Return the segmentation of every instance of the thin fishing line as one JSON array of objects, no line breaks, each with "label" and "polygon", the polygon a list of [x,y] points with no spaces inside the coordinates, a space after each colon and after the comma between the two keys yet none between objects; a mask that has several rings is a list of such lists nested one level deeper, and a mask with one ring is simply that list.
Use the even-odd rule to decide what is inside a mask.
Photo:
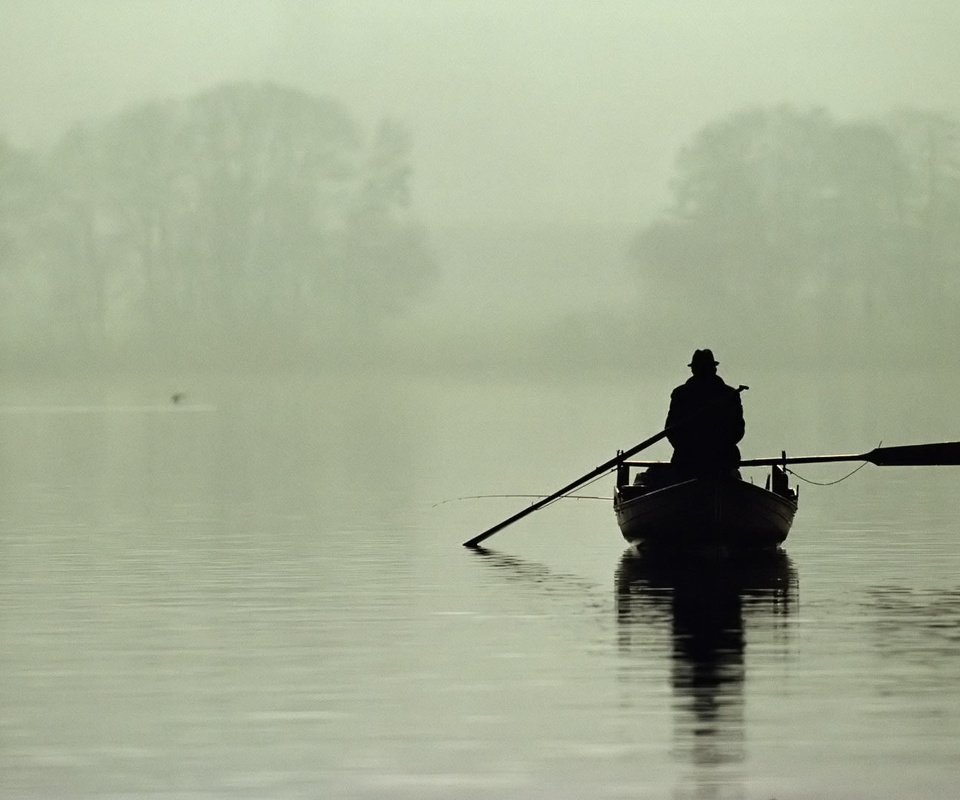
[{"label": "thin fishing line", "polygon": [[[617,467],[611,467],[610,469],[596,476],[590,480],[577,486],[575,490],[578,490],[586,487],[606,477],[614,471]],[[544,508],[548,507],[559,500],[576,497],[576,495],[569,494],[565,495],[560,495],[542,506]]]},{"label": "thin fishing line", "polygon": [[[490,495],[477,495],[452,498],[435,503],[432,507],[437,507],[447,503],[465,500],[482,499],[519,498],[541,500],[549,495],[519,494],[492,494]],[[604,500],[611,503],[614,498],[603,496],[588,496],[572,494],[566,494],[558,497],[543,506],[545,508],[562,499]],[[611,469],[578,486],[577,490],[582,489],[608,476],[615,468]]]},{"label": "thin fishing line", "polygon": [[[541,494],[490,494],[486,495],[481,495],[465,496],[447,499],[436,503],[432,505],[433,508],[449,503],[467,500],[486,499],[503,499],[508,498],[529,499],[538,500],[548,496]],[[565,495],[558,499],[602,500],[612,502],[612,497],[574,495]]]}]

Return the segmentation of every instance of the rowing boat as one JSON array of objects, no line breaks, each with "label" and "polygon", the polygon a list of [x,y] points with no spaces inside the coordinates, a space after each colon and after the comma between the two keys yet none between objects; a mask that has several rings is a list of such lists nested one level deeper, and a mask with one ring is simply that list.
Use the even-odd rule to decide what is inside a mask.
[{"label": "rowing boat", "polygon": [[[728,476],[680,480],[673,476],[671,464],[625,460],[666,437],[673,428],[667,428],[610,459],[574,481],[464,542],[464,547],[475,548],[495,533],[572,492],[586,483],[614,470],[617,475],[614,504],[622,533],[630,544],[701,548],[761,550],[778,548],[788,535],[797,507],[797,492],[789,488],[785,472],[787,464],[856,461],[867,462],[880,466],[907,466],[960,465],[960,442],[943,442],[875,448],[867,453],[787,458],[785,451],[779,458],[740,460],[739,467],[772,466],[772,473],[764,490],[741,480],[738,472]],[[633,467],[650,467],[634,484],[628,480]]]},{"label": "rowing boat", "polygon": [[774,465],[766,488],[742,479],[736,471],[730,475],[689,478],[685,480],[664,480],[650,469],[633,483],[629,481],[629,461],[619,467],[614,496],[614,508],[622,536],[633,546],[689,550],[708,549],[731,550],[757,550],[778,548],[787,537],[797,509],[797,493],[789,487],[784,470]]}]

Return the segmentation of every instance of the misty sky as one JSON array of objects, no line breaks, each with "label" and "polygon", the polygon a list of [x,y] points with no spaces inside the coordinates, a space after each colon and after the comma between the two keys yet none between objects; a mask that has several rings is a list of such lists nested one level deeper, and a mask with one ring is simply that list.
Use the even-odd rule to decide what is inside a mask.
[{"label": "misty sky", "polygon": [[191,0],[0,0],[0,130],[19,146],[51,141],[74,121],[106,115],[139,100],[159,95],[182,96],[230,79],[272,79],[341,99],[367,125],[386,115],[402,120],[414,135],[415,203],[424,222],[567,220],[637,225],[665,201],[675,151],[703,124],[746,105],[788,102],[799,106],[822,105],[840,118],[878,114],[906,104],[955,113],[960,106],[960,4],[953,0],[683,0],[553,0]]}]

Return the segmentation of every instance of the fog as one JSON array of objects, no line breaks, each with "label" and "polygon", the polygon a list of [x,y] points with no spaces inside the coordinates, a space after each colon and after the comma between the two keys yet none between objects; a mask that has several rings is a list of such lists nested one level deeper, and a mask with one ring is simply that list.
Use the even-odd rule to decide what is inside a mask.
[{"label": "fog", "polygon": [[[955,797],[958,781],[960,620],[956,471],[809,462],[789,482],[803,492],[785,553],[741,559],[703,539],[723,560],[634,559],[610,512],[617,452],[666,462],[672,448],[660,431],[695,349],[711,348],[729,385],[745,385],[743,459],[869,452],[871,448],[956,440],[960,384],[960,1],[942,0],[0,0],[0,798],[179,798],[856,797]],[[769,474],[744,466],[742,491],[759,497],[756,514],[736,500],[747,533],[792,505],[760,489]],[[500,531],[486,554],[459,546],[565,485],[579,492]],[[733,452],[707,436],[705,466],[716,466]]]},{"label": "fog", "polygon": [[[736,352],[739,363],[950,365],[957,333],[960,143],[957,139],[960,9],[950,2],[602,2],[220,2],[67,2],[1,0],[0,127],[4,148],[3,357],[18,367],[236,362],[302,368],[360,363],[372,368],[573,371],[682,364],[695,346]],[[240,149],[210,147],[217,129]],[[244,193],[249,204],[238,211],[230,200]]]}]

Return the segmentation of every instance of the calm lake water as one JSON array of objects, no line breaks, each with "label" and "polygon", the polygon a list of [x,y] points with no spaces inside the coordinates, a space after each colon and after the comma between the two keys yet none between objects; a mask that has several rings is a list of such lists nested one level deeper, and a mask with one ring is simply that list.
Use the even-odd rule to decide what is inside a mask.
[{"label": "calm lake water", "polygon": [[[960,468],[866,468],[834,487],[801,486],[798,519],[781,555],[749,563],[682,567],[634,557],[627,551],[607,501],[559,502],[488,539],[488,553],[467,552],[459,543],[528,504],[525,498],[443,501],[470,495],[547,493],[659,430],[669,390],[680,374],[633,385],[590,382],[538,385],[496,380],[200,379],[124,383],[9,381],[0,394],[0,795],[9,800],[44,798],[774,798],[953,798],[960,780]],[[839,376],[757,377],[745,399],[748,427],[744,456],[865,451],[877,445],[959,439],[956,376]],[[840,478],[856,465],[836,464],[797,470],[821,483]],[[612,477],[584,492],[609,496]]]}]

